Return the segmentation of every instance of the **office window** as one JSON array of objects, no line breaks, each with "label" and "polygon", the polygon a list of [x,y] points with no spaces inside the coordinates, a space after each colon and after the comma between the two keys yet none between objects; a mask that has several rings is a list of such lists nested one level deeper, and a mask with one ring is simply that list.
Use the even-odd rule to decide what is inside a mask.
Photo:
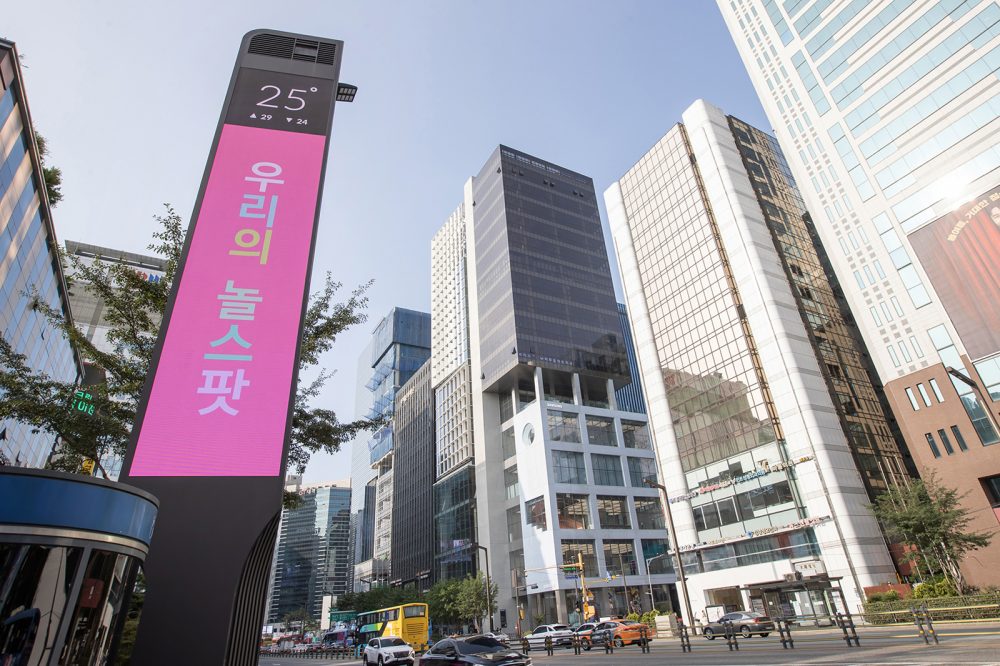
[{"label": "office window", "polygon": [[914,411],[919,411],[920,408],[917,402],[916,397],[911,387],[906,387],[905,392],[910,402],[911,406]]},{"label": "office window", "polygon": [[1000,475],[997,475],[980,479],[991,505],[995,509],[1000,508]]},{"label": "office window", "polygon": [[612,446],[617,446],[615,434],[614,419],[597,416],[587,416],[586,419],[589,443],[593,445]]},{"label": "office window", "polygon": [[966,442],[958,427],[956,425],[952,425],[951,428],[952,433],[961,451],[967,451],[968,449]]},{"label": "office window", "polygon": [[941,441],[943,446],[945,450],[948,455],[953,455],[954,451],[949,438],[945,431],[942,429],[938,429],[938,436]]},{"label": "office window", "polygon": [[639,529],[665,529],[665,519],[661,503],[658,498],[646,498],[636,497],[634,501],[638,526]]},{"label": "office window", "polygon": [[596,555],[595,540],[576,540],[562,539],[561,545],[563,560],[563,564],[577,564],[579,555],[582,555],[585,577],[595,577],[599,575]]},{"label": "office window", "polygon": [[600,526],[601,529],[629,529],[631,526],[630,522],[627,502],[627,498],[623,496],[615,496],[597,495],[597,504]]},{"label": "office window", "polygon": [[634,546],[634,542],[630,540],[605,539],[603,542],[603,547],[606,569],[613,575],[635,575],[637,571]]},{"label": "office window", "polygon": [[893,346],[890,345],[886,348],[889,355],[894,366],[898,368],[901,364],[899,360],[898,356]]},{"label": "office window", "polygon": [[600,485],[625,486],[624,481],[620,458],[619,456],[596,454],[592,454],[591,458],[594,475],[594,484]]},{"label": "office window", "polygon": [[647,563],[647,573],[652,574],[669,574],[674,572],[673,563],[673,557],[669,551],[669,545],[666,539],[659,538],[657,539],[642,539],[641,541],[643,556]]},{"label": "office window", "polygon": [[922,383],[918,383],[917,387],[922,399],[925,406],[929,407],[932,405],[929,394]]},{"label": "office window", "polygon": [[925,433],[925,437],[932,453],[935,458],[940,458],[941,454],[931,433]]},{"label": "office window", "polygon": [[552,451],[553,460],[553,466],[555,481],[559,483],[582,484],[587,484],[587,479],[584,460],[582,453],[554,450]]},{"label": "office window", "polygon": [[581,440],[579,420],[576,413],[567,413],[551,409],[548,413],[548,423],[550,438],[553,441],[558,441],[580,443]]},{"label": "office window", "polygon": [[624,444],[626,448],[644,449],[647,450],[651,449],[650,440],[646,423],[632,421],[622,420],[622,427]]},{"label": "office window", "polygon": [[547,530],[547,522],[545,514],[545,506],[544,495],[525,502],[525,509],[526,523],[536,527],[544,531]]},{"label": "office window", "polygon": [[515,438],[513,428],[508,428],[502,432],[501,440],[502,452],[504,460],[514,457],[516,454]]},{"label": "office window", "polygon": [[628,462],[630,482],[633,487],[641,488],[648,487],[645,482],[647,479],[654,483],[657,483],[657,477],[655,461],[651,458],[642,458],[628,457]]},{"label": "office window", "polygon": [[520,497],[520,493],[518,481],[518,473],[516,465],[512,467],[504,470],[505,490],[507,499],[514,499]]},{"label": "office window", "polygon": [[519,505],[507,510],[507,518],[508,538],[509,542],[517,541],[522,539],[522,529],[520,505]]},{"label": "office window", "polygon": [[561,494],[556,495],[559,527],[563,529],[591,529],[591,525],[589,509],[589,496],[578,494]]}]

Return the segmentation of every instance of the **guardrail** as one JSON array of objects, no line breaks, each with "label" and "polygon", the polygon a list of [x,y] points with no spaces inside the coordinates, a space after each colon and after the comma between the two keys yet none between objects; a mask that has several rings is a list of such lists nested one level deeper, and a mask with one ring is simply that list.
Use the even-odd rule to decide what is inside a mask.
[{"label": "guardrail", "polygon": [[326,648],[304,650],[284,649],[276,651],[263,649],[259,651],[259,657],[289,657],[307,659],[348,660],[356,660],[360,659],[360,648],[356,646],[354,647]]}]

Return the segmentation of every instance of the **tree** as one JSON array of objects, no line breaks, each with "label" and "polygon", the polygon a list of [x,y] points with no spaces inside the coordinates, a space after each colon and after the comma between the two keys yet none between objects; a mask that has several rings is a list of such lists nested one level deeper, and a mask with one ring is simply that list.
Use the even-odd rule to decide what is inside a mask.
[{"label": "tree", "polygon": [[921,480],[912,481],[908,486],[892,488],[878,497],[872,508],[875,515],[887,529],[890,537],[898,539],[907,546],[904,560],[913,562],[919,572],[921,563],[928,569],[927,575],[942,574],[951,580],[960,595],[965,588],[959,565],[967,553],[989,545],[992,537],[987,533],[967,530],[971,519],[968,510],[960,504],[967,494],[959,495],[957,491],[940,485],[933,474]]},{"label": "tree", "polygon": [[[78,471],[84,458],[100,461],[104,455],[124,455],[134,421],[163,314],[179,266],[185,235],[181,217],[166,205],[166,214],[155,218],[160,226],[148,248],[166,260],[165,276],[158,282],[151,282],[127,266],[97,261],[89,265],[72,256],[61,255],[71,290],[83,289],[104,302],[104,316],[111,329],[107,337],[113,351],[99,351],[80,329],[66,320],[60,307],[44,301],[36,292],[32,294],[32,308],[45,318],[80,351],[84,361],[105,370],[106,382],[88,387],[95,409],[92,414],[68,409],[76,386],[35,371],[24,356],[16,353],[7,340],[0,338],[0,419],[12,418],[59,437],[59,446],[50,466],[70,472]],[[300,383],[294,400],[288,467],[302,472],[311,454],[321,451],[332,453],[358,433],[378,427],[382,421],[365,419],[342,423],[331,410],[312,406],[330,375],[322,369],[311,383]],[[299,366],[300,376],[320,363],[320,356],[332,347],[339,333],[366,320],[367,283],[353,291],[344,302],[333,301],[341,286],[327,274],[322,287],[311,296],[304,322]]]},{"label": "tree", "polygon": [[460,620],[472,623],[478,632],[482,631],[481,620],[485,617],[493,614],[496,610],[496,602],[498,587],[496,583],[491,582],[488,591],[484,576],[470,576],[461,581],[457,589],[457,597],[455,601],[456,610]]},{"label": "tree", "polygon": [[35,138],[42,169],[49,204],[54,207],[62,200],[63,196],[61,191],[62,179],[61,168],[46,165],[47,158],[49,153],[45,137],[35,131]]},{"label": "tree", "polygon": [[423,601],[423,594],[418,590],[410,588],[388,587],[376,587],[364,592],[349,593],[339,596],[337,606],[338,610],[353,610],[359,612],[371,611],[409,603],[417,603]]},{"label": "tree", "polygon": [[292,627],[295,623],[299,625],[299,633],[305,633],[309,627],[315,623],[305,608],[301,608],[285,613],[280,622],[285,626],[285,631],[293,631]]},{"label": "tree", "polygon": [[450,626],[460,623],[462,619],[458,606],[458,600],[463,581],[459,579],[446,579],[439,581],[433,585],[426,595],[429,615],[433,622],[436,629],[440,631],[444,627]]}]

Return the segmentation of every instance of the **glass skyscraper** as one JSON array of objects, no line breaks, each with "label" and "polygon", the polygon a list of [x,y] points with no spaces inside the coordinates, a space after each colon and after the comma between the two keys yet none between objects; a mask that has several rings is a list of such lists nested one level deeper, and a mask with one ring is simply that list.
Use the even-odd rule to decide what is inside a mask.
[{"label": "glass skyscraper", "polygon": [[273,566],[271,596],[269,601],[267,623],[281,622],[286,614],[304,609],[312,619],[320,619],[324,595],[338,596],[348,591],[350,557],[349,544],[350,509],[351,490],[345,482],[340,484],[312,485],[295,488],[302,496],[302,504],[298,508],[283,511]]},{"label": "glass skyscraper", "polygon": [[352,548],[355,568],[352,578],[352,590],[361,591],[374,583],[388,584],[391,557],[394,441],[392,417],[396,393],[430,357],[431,326],[429,314],[396,306],[373,329],[371,341],[359,361],[357,404],[362,417],[390,419],[373,434],[354,440],[352,454]]},{"label": "glass skyscraper", "polygon": [[[1000,457],[992,447],[1000,443],[1000,307],[1000,102],[1000,6],[993,0],[874,0],[718,0],[719,6],[782,147],[867,346],[907,444],[921,473],[934,473],[942,484],[958,489],[972,518],[970,529],[996,531],[1000,515]],[[1000,584],[1000,550],[989,547],[964,560],[962,569],[970,584]]]},{"label": "glass skyscraper", "polygon": [[[43,315],[32,306],[35,297],[69,319],[70,309],[66,285],[56,252],[57,242],[17,54],[13,43],[0,39],[0,204],[0,333],[15,352],[26,356],[30,367],[59,381],[76,381],[83,375],[82,361],[62,334],[50,326]],[[4,419],[0,424],[0,464],[40,467],[46,464],[55,443],[55,435],[43,431],[35,433],[32,426]],[[68,406],[71,396],[66,396]]]}]

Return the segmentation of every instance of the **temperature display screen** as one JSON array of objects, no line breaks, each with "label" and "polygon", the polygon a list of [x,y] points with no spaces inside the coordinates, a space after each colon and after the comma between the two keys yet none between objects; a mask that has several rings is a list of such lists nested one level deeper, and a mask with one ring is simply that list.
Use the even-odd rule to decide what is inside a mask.
[{"label": "temperature display screen", "polygon": [[225,122],[231,124],[320,135],[325,135],[336,90],[336,81],[305,76],[254,69],[245,67],[240,69]]}]

